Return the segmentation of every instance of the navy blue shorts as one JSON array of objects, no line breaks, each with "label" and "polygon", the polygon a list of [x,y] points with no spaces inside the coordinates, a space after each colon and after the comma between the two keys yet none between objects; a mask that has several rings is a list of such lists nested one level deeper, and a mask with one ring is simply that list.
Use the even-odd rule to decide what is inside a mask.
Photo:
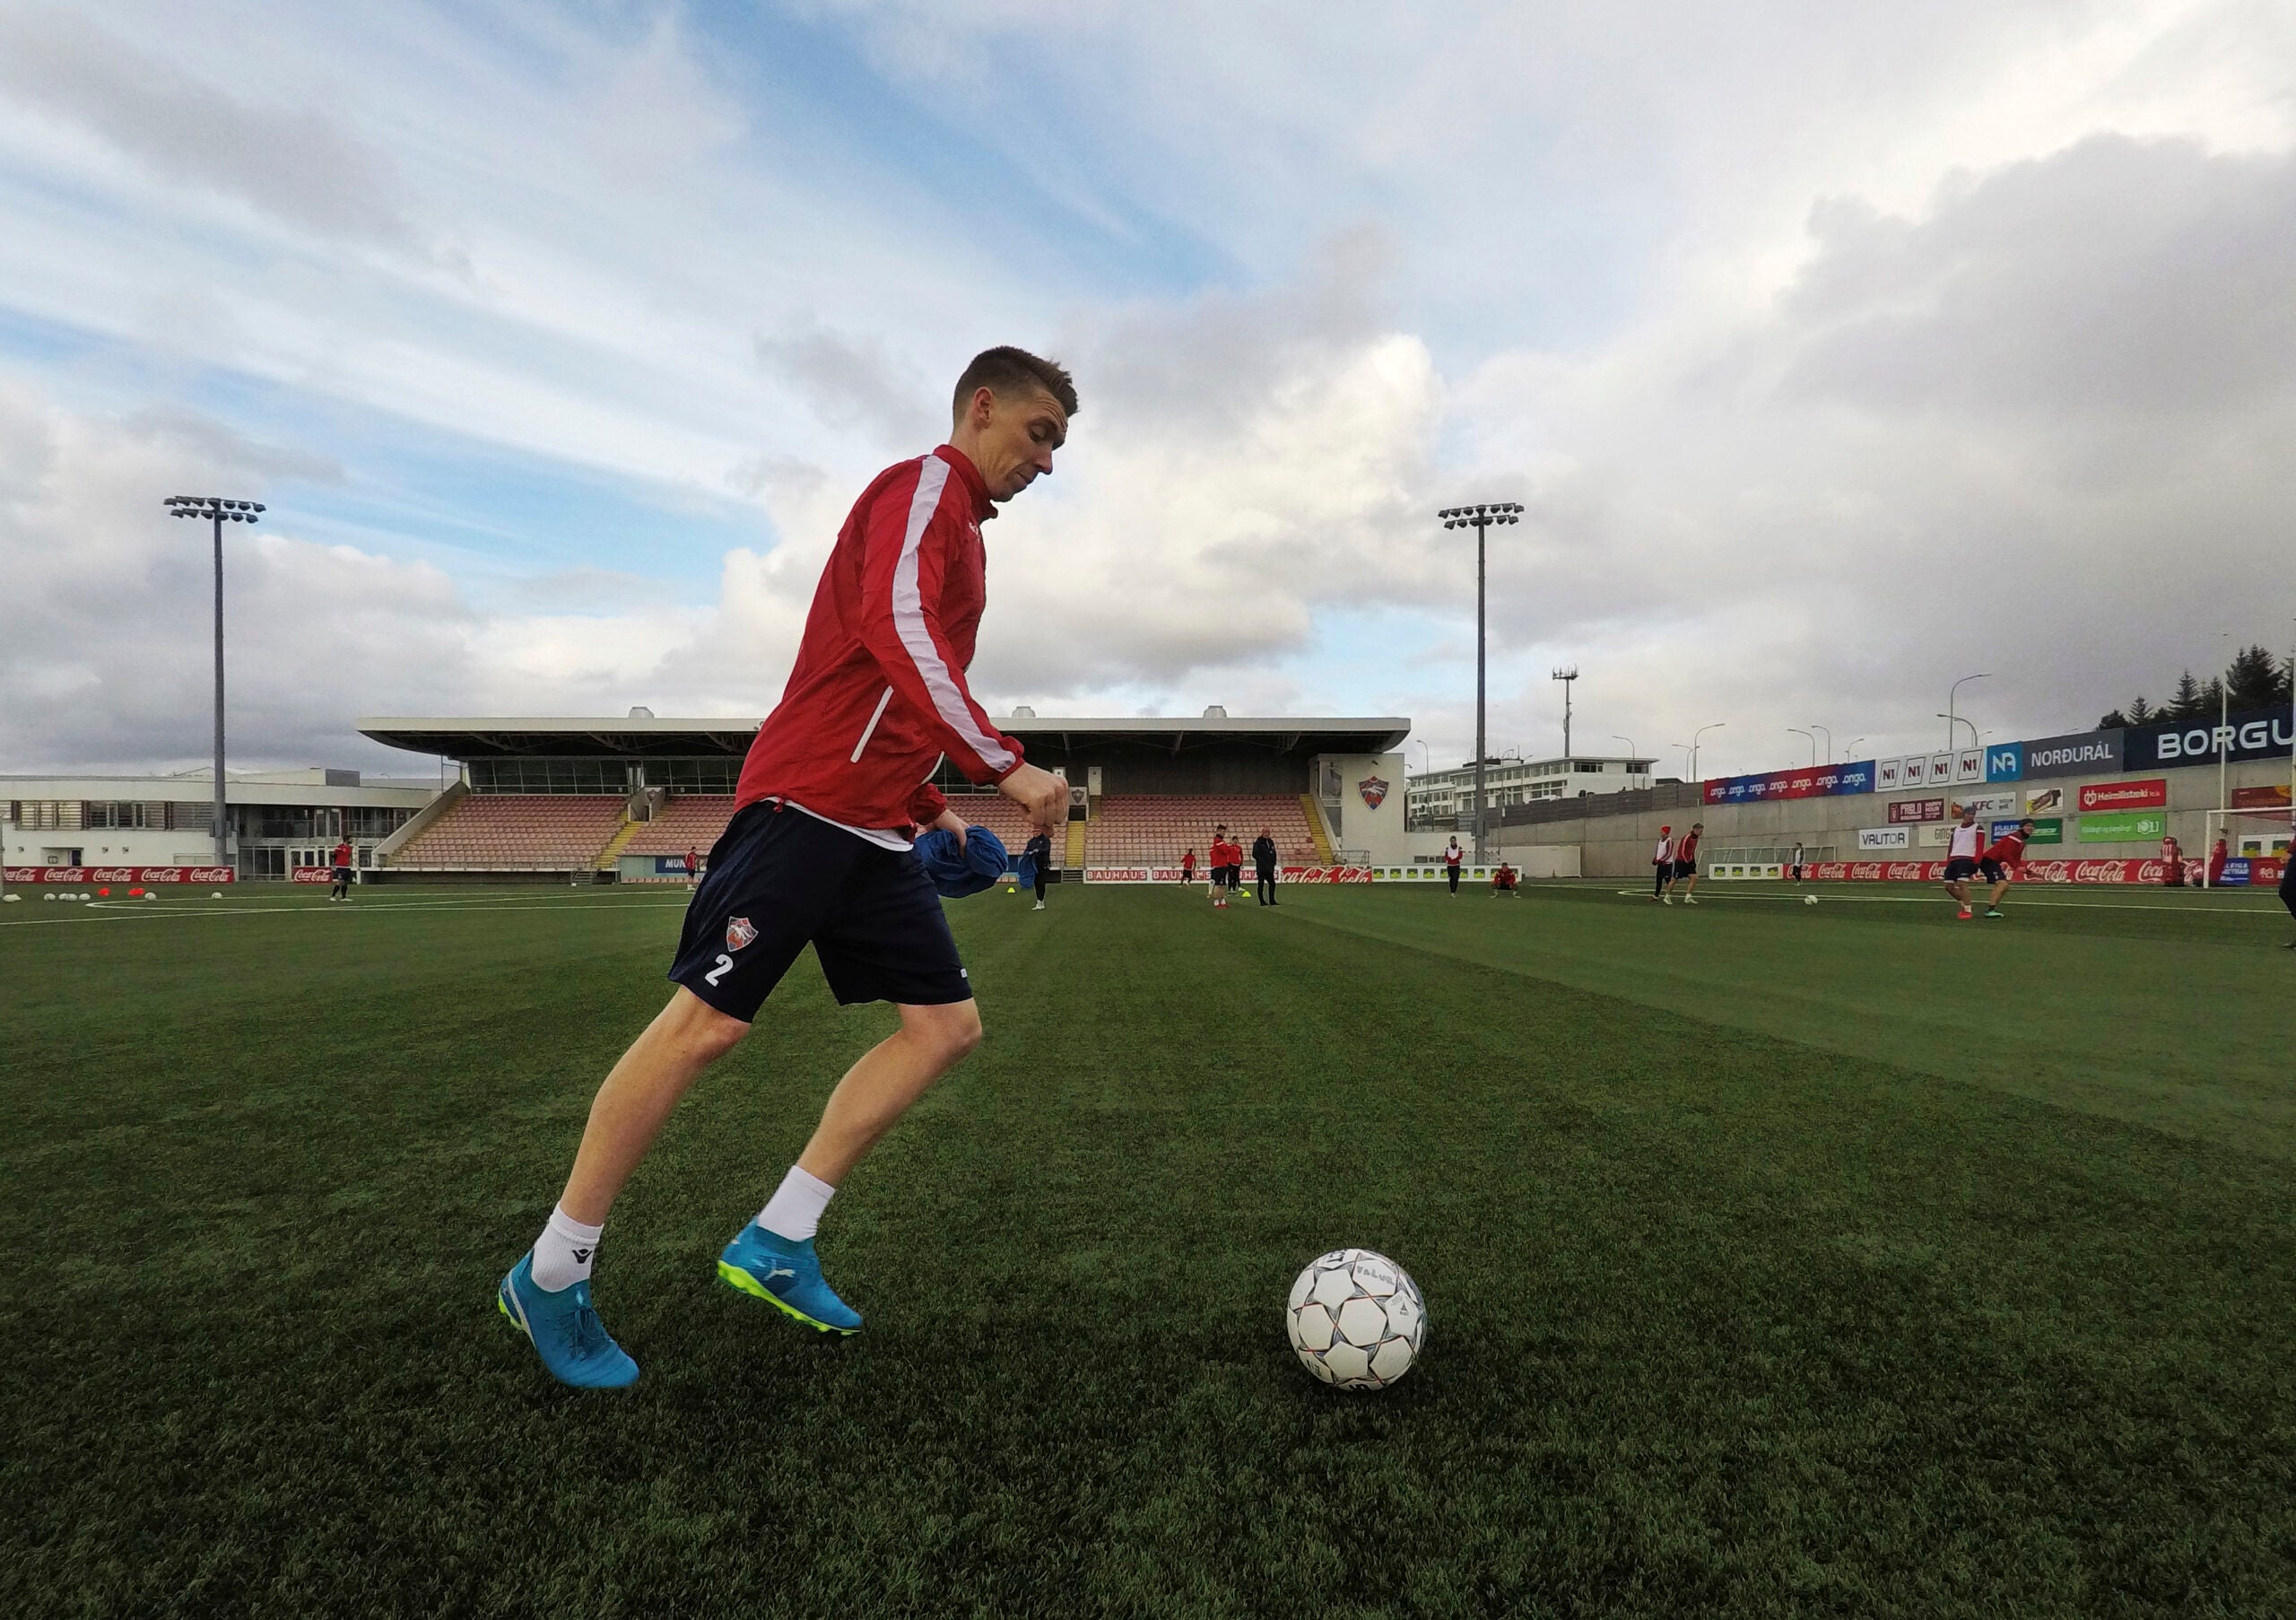
[{"label": "navy blue shorts", "polygon": [[807,944],[813,945],[830,989],[841,1005],[883,1000],[903,1005],[945,1005],[971,999],[972,991],[935,889],[913,852],[883,849],[796,809],[761,801],[739,810],[714,847],[685,916],[679,950],[668,977],[717,1010],[748,1023]]},{"label": "navy blue shorts", "polygon": [[1979,869],[1978,861],[1971,858],[1951,858],[1946,863],[1943,880],[1949,883],[1965,881],[1976,876]]},{"label": "navy blue shorts", "polygon": [[1998,883],[2008,881],[2008,874],[2004,863],[1996,860],[1980,858],[1979,867],[1984,880],[1988,883]]}]

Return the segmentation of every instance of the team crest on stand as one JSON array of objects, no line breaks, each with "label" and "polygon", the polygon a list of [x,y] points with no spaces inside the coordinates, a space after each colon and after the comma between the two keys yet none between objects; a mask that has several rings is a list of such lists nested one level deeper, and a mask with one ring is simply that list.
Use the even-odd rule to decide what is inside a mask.
[{"label": "team crest on stand", "polygon": [[735,917],[728,919],[725,937],[728,951],[738,951],[755,940],[760,930],[745,917]]},{"label": "team crest on stand", "polygon": [[1379,807],[1389,789],[1390,783],[1374,775],[1364,780],[1359,783],[1359,791],[1367,806],[1375,810]]}]

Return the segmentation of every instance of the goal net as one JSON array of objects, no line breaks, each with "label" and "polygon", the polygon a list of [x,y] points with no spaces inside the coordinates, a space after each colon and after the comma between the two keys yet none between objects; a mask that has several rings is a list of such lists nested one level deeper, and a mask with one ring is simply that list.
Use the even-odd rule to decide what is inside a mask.
[{"label": "goal net", "polygon": [[[2292,831],[2292,811],[2286,807],[2206,811],[2206,832],[2200,849],[2187,852],[2187,862],[2199,866],[2201,884],[2207,886],[2239,886],[2259,882],[2276,883],[2296,840],[2296,832]],[[2221,839],[2225,846],[2223,868],[2219,873],[2214,851]]]}]

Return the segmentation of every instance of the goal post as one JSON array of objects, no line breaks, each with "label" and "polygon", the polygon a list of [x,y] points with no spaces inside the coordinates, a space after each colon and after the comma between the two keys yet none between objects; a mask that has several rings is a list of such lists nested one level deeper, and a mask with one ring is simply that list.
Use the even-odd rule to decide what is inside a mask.
[{"label": "goal post", "polygon": [[2220,838],[2225,842],[2228,864],[2240,874],[2239,882],[2248,882],[2255,862],[2286,863],[2292,857],[2292,843],[2296,843],[2296,830],[2292,830],[2292,811],[2286,807],[2212,809],[2205,811],[2205,831],[2201,849],[2186,858],[2200,867],[2202,886],[2213,886],[2213,851]]}]

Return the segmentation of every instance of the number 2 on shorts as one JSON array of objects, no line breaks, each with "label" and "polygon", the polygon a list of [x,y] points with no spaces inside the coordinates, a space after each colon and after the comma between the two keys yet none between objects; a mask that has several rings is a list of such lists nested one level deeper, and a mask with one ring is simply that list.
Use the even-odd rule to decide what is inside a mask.
[{"label": "number 2 on shorts", "polygon": [[704,976],[705,982],[713,987],[717,986],[725,974],[728,972],[734,964],[732,955],[722,953],[716,957],[716,966]]}]

